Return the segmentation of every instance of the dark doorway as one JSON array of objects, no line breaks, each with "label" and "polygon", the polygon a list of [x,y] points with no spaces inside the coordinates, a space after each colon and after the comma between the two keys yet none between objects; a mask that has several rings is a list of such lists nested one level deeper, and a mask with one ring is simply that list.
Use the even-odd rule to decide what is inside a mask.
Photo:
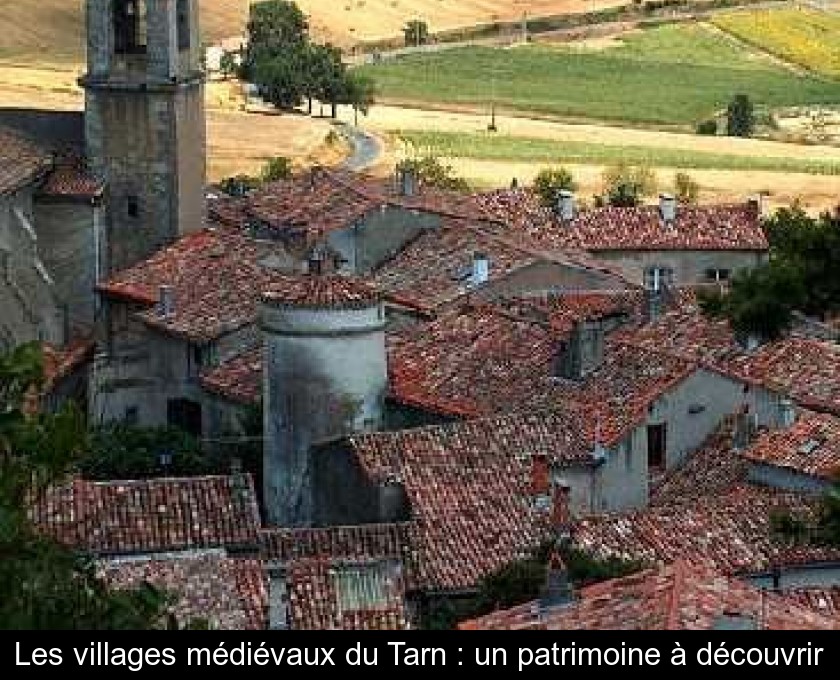
[{"label": "dark doorway", "polygon": [[648,426],[647,430],[648,450],[648,467],[651,469],[664,469],[666,461],[667,437],[667,424],[661,424]]},{"label": "dark doorway", "polygon": [[177,399],[168,401],[168,424],[196,437],[202,436],[202,409],[200,404],[186,399]]}]

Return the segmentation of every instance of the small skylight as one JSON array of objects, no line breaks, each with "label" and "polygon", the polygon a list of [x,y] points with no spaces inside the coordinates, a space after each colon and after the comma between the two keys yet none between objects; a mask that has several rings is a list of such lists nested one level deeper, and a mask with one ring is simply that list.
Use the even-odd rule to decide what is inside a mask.
[{"label": "small skylight", "polygon": [[811,454],[815,451],[822,446],[823,442],[819,440],[815,439],[811,439],[804,444],[799,448],[799,452],[805,454]]}]

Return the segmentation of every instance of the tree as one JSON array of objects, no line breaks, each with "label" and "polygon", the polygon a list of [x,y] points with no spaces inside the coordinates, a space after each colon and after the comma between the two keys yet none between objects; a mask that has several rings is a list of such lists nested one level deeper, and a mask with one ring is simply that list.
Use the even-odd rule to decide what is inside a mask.
[{"label": "tree", "polygon": [[428,155],[420,158],[405,159],[398,164],[396,169],[398,173],[407,172],[413,172],[418,179],[425,185],[451,191],[466,192],[471,188],[465,179],[455,176],[453,168],[444,164],[436,157]]},{"label": "tree", "polygon": [[727,109],[727,135],[739,137],[752,137],[755,126],[755,115],[753,105],[748,96],[744,94],[737,94],[730,103]]},{"label": "tree", "polygon": [[700,192],[700,188],[699,183],[694,180],[688,173],[680,172],[675,174],[674,185],[674,194],[678,202],[686,204],[692,204],[696,203]]},{"label": "tree", "polygon": [[565,168],[560,167],[558,168],[545,168],[539,172],[534,181],[534,190],[540,198],[543,205],[547,207],[552,207],[556,206],[560,192],[564,190],[571,191],[577,191],[577,185],[572,174]]},{"label": "tree", "polygon": [[261,181],[265,183],[288,179],[292,177],[292,168],[290,159],[286,157],[281,157],[277,156],[268,160],[264,166],[261,173]]},{"label": "tree", "polygon": [[718,129],[718,123],[716,119],[713,118],[702,121],[696,125],[696,133],[700,135],[713,136],[717,135]]},{"label": "tree", "polygon": [[259,60],[254,69],[253,77],[262,97],[280,109],[292,109],[300,105],[306,93],[307,88],[305,70],[301,68],[302,50],[296,50],[283,55]]},{"label": "tree", "polygon": [[43,380],[43,362],[38,345],[24,345],[0,360],[0,530],[0,629],[85,629],[89,630],[150,628],[162,626],[168,596],[147,584],[134,590],[113,591],[98,577],[92,560],[65,547],[40,533],[30,520],[28,509],[40,501],[49,488],[65,480],[86,444],[83,416],[70,405],[56,414],[27,414],[24,404],[31,389],[40,387]]},{"label": "tree", "polygon": [[239,69],[239,54],[234,51],[225,50],[221,56],[219,65],[223,78],[226,80],[236,75]]},{"label": "tree", "polygon": [[247,76],[252,77],[257,64],[263,60],[279,57],[291,49],[297,49],[308,43],[308,20],[296,3],[283,0],[270,0],[251,5],[247,27],[248,43],[243,65]]},{"label": "tree", "polygon": [[640,204],[645,196],[651,195],[656,192],[657,182],[655,174],[650,168],[643,166],[632,167],[623,163],[606,169],[603,174],[603,182],[608,203],[613,206],[622,207],[634,207]]},{"label": "tree", "polygon": [[806,295],[800,270],[788,263],[774,261],[756,268],[740,272],[735,276],[727,293],[718,292],[701,295],[699,301],[702,309],[708,316],[728,318],[736,335],[743,341],[753,336],[766,341],[778,339],[790,328],[793,320],[793,311],[800,307]]},{"label": "tree", "polygon": [[337,106],[347,100],[347,84],[348,76],[346,66],[343,62],[340,49],[330,44],[316,46],[316,70],[314,74],[314,79],[316,96],[323,102],[329,103],[331,107],[331,118],[337,118]]},{"label": "tree", "polygon": [[410,20],[403,29],[406,46],[419,46],[427,44],[429,39],[429,28],[427,23],[421,20]]},{"label": "tree", "polygon": [[346,84],[345,97],[343,103],[352,106],[354,111],[354,123],[358,128],[358,113],[367,116],[371,107],[375,104],[377,89],[376,83],[372,78],[365,76],[352,73],[348,73],[346,80]]},{"label": "tree", "polygon": [[194,437],[179,430],[170,428],[140,428],[121,423],[111,423],[97,428],[91,433],[88,451],[79,460],[79,469],[85,478],[93,480],[128,479],[143,479],[167,476],[188,476],[208,474],[225,474],[230,471],[223,464],[204,455],[199,442]]}]

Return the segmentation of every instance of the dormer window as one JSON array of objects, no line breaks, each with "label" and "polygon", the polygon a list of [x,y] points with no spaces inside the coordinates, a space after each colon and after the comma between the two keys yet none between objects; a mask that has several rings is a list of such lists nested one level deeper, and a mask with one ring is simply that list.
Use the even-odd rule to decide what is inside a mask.
[{"label": "dormer window", "polygon": [[117,54],[142,54],[146,52],[147,46],[147,16],[145,0],[116,0],[113,6],[114,49]]}]

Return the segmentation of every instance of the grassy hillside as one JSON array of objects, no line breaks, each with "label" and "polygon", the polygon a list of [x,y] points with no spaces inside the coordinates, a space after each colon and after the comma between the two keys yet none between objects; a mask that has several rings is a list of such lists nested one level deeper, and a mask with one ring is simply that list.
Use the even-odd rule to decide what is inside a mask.
[{"label": "grassy hillside", "polygon": [[714,19],[714,24],[744,41],[767,51],[775,55],[819,73],[834,77],[840,77],[840,14],[831,14],[803,8],[744,12],[721,15]]},{"label": "grassy hillside", "polygon": [[757,104],[770,107],[819,104],[840,104],[840,85],[798,75],[739,45],[734,45],[729,37],[699,25],[664,26],[633,34],[615,47],[596,49],[535,45],[505,49],[478,47],[404,57],[375,66],[367,66],[362,69],[378,81],[382,94],[388,98],[422,103],[470,105],[487,109],[493,100],[505,109],[566,117],[577,117],[650,124],[690,125],[723,109],[735,93],[748,93]]}]

